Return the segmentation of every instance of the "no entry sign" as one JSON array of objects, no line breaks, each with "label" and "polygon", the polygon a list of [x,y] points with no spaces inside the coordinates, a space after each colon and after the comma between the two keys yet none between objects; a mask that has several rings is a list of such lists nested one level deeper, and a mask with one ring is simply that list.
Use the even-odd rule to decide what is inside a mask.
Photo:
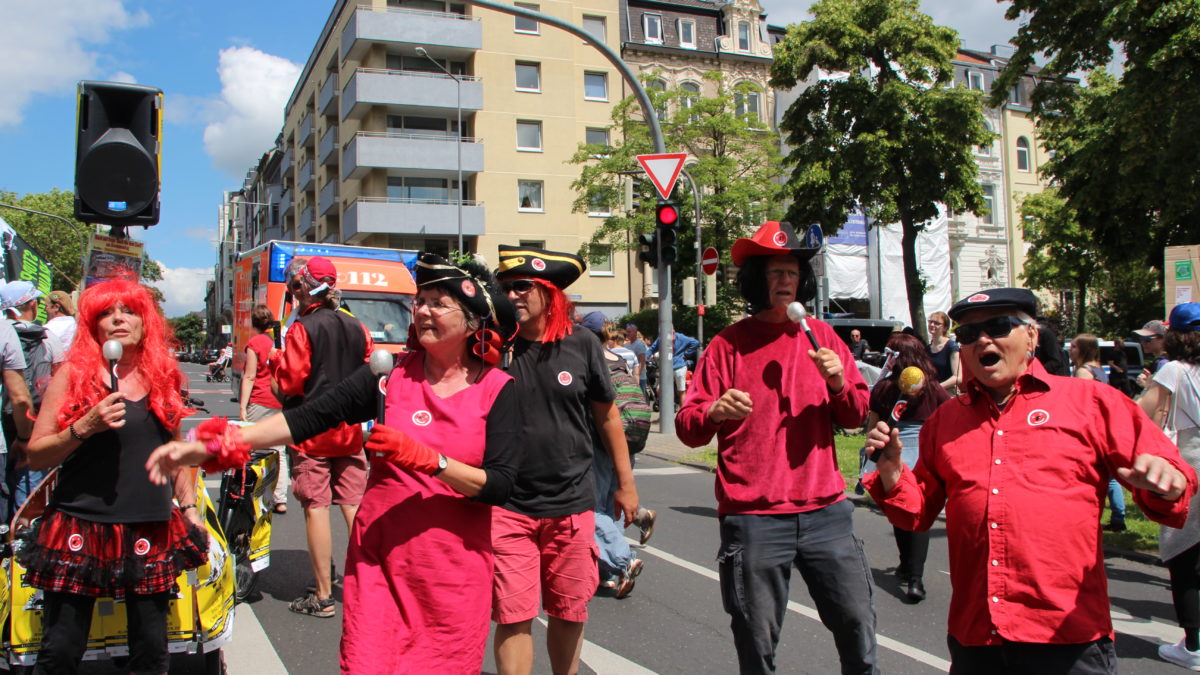
[{"label": "no entry sign", "polygon": [[707,275],[711,275],[716,272],[719,262],[719,255],[717,250],[713,247],[709,247],[704,250],[701,258],[702,264],[702,271]]}]

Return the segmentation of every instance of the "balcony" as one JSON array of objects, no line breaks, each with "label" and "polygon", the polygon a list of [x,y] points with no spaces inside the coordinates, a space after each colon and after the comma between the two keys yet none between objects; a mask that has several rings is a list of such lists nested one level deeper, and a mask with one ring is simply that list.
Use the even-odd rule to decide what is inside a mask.
[{"label": "balcony", "polygon": [[314,134],[313,116],[310,112],[302,119],[300,124],[299,143],[302,146],[310,146],[313,140]]},{"label": "balcony", "polygon": [[300,214],[297,226],[297,237],[304,237],[313,228],[315,221],[312,208],[308,207],[303,210]]},{"label": "balcony", "polygon": [[314,172],[313,161],[310,159],[304,163],[300,170],[299,177],[299,189],[303,191],[310,188],[314,179]]},{"label": "balcony", "polygon": [[[344,241],[351,244],[360,242],[369,235],[379,233],[391,234],[456,235],[458,231],[458,200],[398,199],[359,197],[344,212],[342,234]],[[476,236],[485,234],[485,218],[483,202],[464,199],[462,203],[463,235]]]},{"label": "balcony", "polygon": [[338,90],[337,85],[338,77],[336,73],[328,73],[326,79],[319,92],[318,99],[318,107],[320,114],[330,116],[336,115],[336,95]]},{"label": "balcony", "polygon": [[[454,79],[444,74],[415,71],[372,69],[359,68],[342,91],[341,109],[342,119],[360,119],[374,106],[397,106],[406,108],[406,112],[412,114],[430,113],[439,114],[457,110],[457,85]],[[473,76],[458,76],[461,82],[463,111],[477,111],[482,109],[483,89],[481,78]]]},{"label": "balcony", "polygon": [[330,126],[322,137],[318,147],[318,160],[321,165],[335,166],[338,164],[337,141],[338,135],[336,126]]},{"label": "balcony", "polygon": [[280,165],[280,171],[281,175],[285,180],[291,177],[292,172],[294,168],[294,157],[293,152],[290,147],[284,153]]},{"label": "balcony", "polygon": [[361,178],[371,170],[377,168],[451,172],[458,171],[458,147],[462,152],[462,170],[466,175],[483,171],[483,144],[476,138],[450,136],[387,132],[358,132],[346,145],[343,152],[342,180]]},{"label": "balcony", "polygon": [[402,9],[388,9],[359,6],[347,23],[341,37],[341,57],[344,62],[349,57],[360,61],[373,43],[382,42],[398,45],[410,45],[409,52],[417,46],[436,47],[440,56],[464,58],[482,47],[482,25],[477,17],[442,12]]},{"label": "balcony", "polygon": [[294,208],[293,194],[291,190],[285,190],[280,197],[280,216],[288,216],[293,212]]},{"label": "balcony", "polygon": [[318,211],[319,215],[324,216],[338,201],[337,181],[330,179],[321,190],[319,194],[318,205]]}]

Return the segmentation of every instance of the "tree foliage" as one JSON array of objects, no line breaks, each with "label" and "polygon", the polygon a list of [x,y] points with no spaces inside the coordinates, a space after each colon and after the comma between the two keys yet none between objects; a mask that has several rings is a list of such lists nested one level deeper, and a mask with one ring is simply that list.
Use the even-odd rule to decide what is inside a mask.
[{"label": "tree foliage", "polygon": [[951,86],[958,39],[954,30],[937,25],[918,9],[918,0],[821,0],[812,6],[813,21],[792,25],[776,49],[771,85],[790,89],[816,75],[784,115],[782,127],[792,148],[786,162],[793,169],[786,189],[793,201],[787,217],[796,224],[820,223],[827,232],[836,232],[855,209],[864,211],[873,223],[901,222],[905,281],[912,321],[918,331],[924,331],[923,285],[917,265],[915,240],[924,223],[937,215],[939,202],[956,211],[982,212],[984,201],[972,149],[993,139],[984,122],[979,92]]},{"label": "tree foliage", "polygon": [[[1015,39],[1016,52],[992,90],[993,103],[1003,100],[1014,83],[1033,63],[1034,54],[1044,54],[1049,60],[1039,74],[1033,97],[1035,110],[1042,118],[1042,138],[1055,156],[1043,171],[1060,185],[1060,193],[1094,237],[1105,262],[1118,262],[1132,257],[1161,268],[1163,246],[1200,242],[1200,151],[1200,135],[1193,129],[1200,112],[1200,4],[1193,0],[1012,0],[1006,16],[1024,22]],[[1087,88],[1074,87],[1068,76],[1082,70],[1093,71]],[[1101,71],[1120,54],[1125,58],[1119,79]]]},{"label": "tree foliage", "polygon": [[168,320],[178,340],[181,345],[204,345],[206,341],[203,315],[199,312],[191,312],[181,317],[172,318]]}]

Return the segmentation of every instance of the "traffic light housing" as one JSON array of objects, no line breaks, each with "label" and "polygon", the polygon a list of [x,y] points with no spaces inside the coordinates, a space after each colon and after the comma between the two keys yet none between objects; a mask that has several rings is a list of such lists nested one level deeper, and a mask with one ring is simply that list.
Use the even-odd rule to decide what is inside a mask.
[{"label": "traffic light housing", "polygon": [[163,94],[158,88],[120,83],[84,81],[78,87],[77,134],[74,214],[76,219],[89,223],[103,223],[119,226],[156,224],[159,219],[159,193],[161,173],[161,117]]},{"label": "traffic light housing", "polygon": [[639,234],[639,258],[642,262],[647,263],[652,267],[657,267],[657,238],[655,234]]},{"label": "traffic light housing", "polygon": [[663,264],[670,265],[676,261],[677,257],[676,239],[679,216],[679,207],[677,203],[665,201],[659,201],[656,207],[656,223]]}]

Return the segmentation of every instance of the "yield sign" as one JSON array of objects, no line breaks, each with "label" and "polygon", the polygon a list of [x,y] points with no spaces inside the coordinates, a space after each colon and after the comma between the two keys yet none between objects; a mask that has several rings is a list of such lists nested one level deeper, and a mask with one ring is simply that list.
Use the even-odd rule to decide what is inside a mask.
[{"label": "yield sign", "polygon": [[635,156],[636,158],[649,176],[660,196],[664,199],[669,199],[687,156],[687,153],[668,153],[664,154],[648,154]]},{"label": "yield sign", "polygon": [[708,247],[703,251],[702,258],[702,271],[707,275],[711,275],[715,273],[719,263],[719,255],[717,250],[713,247]]}]

